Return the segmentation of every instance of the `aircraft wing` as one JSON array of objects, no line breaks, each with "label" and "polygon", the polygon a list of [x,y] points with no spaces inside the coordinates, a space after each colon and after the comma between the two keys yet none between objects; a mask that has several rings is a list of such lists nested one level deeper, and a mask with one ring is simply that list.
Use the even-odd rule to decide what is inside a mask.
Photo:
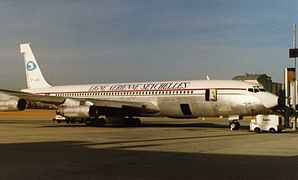
[{"label": "aircraft wing", "polygon": [[0,93],[6,94],[8,96],[12,96],[22,98],[28,101],[34,101],[39,102],[37,101],[44,102],[52,103],[56,105],[62,104],[65,100],[65,98],[63,97],[54,97],[42,95],[38,95],[24,92],[19,91],[7,90],[0,89]]},{"label": "aircraft wing", "polygon": [[[28,104],[29,108],[37,109],[42,108],[48,108],[59,109],[59,107],[70,107],[91,106],[95,106],[100,115],[114,115],[135,116],[145,114],[153,114],[159,112],[159,108],[154,104],[150,102],[140,102],[130,101],[110,100],[103,99],[85,98],[76,98],[62,97],[39,95],[19,91],[5,90],[0,90],[0,112],[1,110],[1,100],[5,100],[4,101],[12,99],[25,100]],[[11,108],[10,110],[22,110],[25,108]]]}]

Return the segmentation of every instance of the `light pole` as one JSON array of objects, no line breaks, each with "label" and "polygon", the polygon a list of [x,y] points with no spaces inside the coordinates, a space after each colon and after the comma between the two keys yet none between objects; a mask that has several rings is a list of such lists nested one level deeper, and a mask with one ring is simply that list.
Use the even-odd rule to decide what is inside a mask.
[{"label": "light pole", "polygon": [[297,102],[296,104],[297,89],[296,72],[296,59],[298,56],[298,49],[296,49],[296,24],[293,24],[293,49],[290,49],[289,52],[289,56],[290,58],[294,58],[293,63],[293,67],[295,71],[294,83],[294,87],[293,90],[295,92],[291,94],[293,94],[293,98],[292,105],[293,103],[294,114],[295,118],[293,124],[293,130],[296,130],[297,117],[296,112],[296,106]]}]

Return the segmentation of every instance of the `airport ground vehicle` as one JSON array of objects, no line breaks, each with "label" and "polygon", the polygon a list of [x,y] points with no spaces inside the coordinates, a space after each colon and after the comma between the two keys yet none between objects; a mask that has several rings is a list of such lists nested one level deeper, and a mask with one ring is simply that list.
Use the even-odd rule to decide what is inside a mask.
[{"label": "airport ground vehicle", "polygon": [[251,120],[250,125],[250,130],[256,132],[254,133],[259,133],[265,131],[272,133],[279,132],[281,131],[281,124],[282,120],[281,116],[275,115],[257,115],[255,119]]}]

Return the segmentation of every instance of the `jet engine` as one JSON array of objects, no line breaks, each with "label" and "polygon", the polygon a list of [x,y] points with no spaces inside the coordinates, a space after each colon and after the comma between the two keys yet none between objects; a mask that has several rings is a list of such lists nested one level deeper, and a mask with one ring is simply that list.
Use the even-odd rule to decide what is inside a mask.
[{"label": "jet engine", "polygon": [[83,118],[96,117],[97,115],[97,108],[94,106],[81,105],[81,106],[63,107],[58,108],[56,112],[57,115],[60,115],[66,117],[79,117]]},{"label": "jet engine", "polygon": [[0,111],[20,111],[25,109],[27,105],[27,104],[26,100],[18,98],[18,97],[11,96],[10,98],[6,100],[1,100],[0,98]]}]

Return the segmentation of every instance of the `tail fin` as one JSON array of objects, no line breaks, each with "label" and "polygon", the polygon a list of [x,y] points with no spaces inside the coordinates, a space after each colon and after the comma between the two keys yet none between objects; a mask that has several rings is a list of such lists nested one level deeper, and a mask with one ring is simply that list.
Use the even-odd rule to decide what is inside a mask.
[{"label": "tail fin", "polygon": [[20,44],[20,53],[24,54],[25,66],[26,73],[27,85],[29,89],[51,87],[44,78],[42,73],[35,58],[30,46],[30,43],[26,43],[28,44]]}]

